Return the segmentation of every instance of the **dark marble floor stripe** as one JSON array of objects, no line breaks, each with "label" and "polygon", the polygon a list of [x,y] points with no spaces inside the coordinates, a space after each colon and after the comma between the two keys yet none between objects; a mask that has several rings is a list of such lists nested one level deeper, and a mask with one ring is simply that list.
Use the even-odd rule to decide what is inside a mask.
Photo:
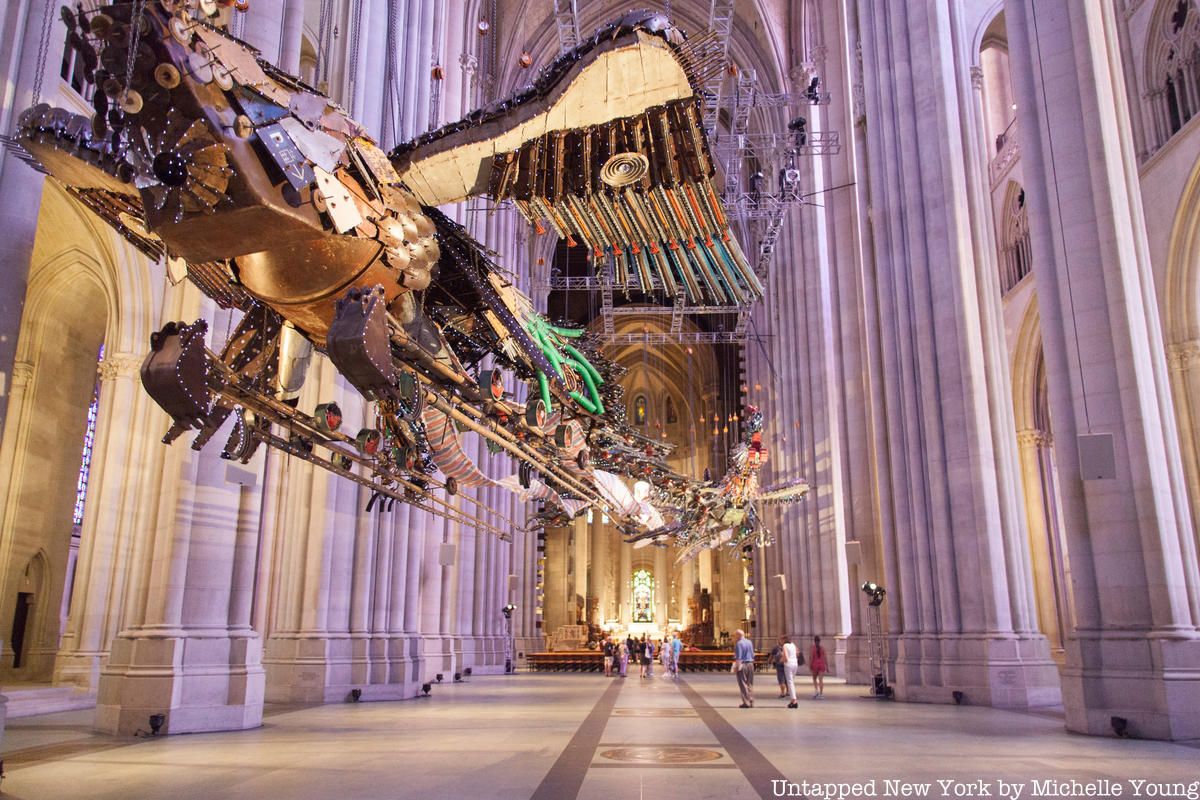
[{"label": "dark marble floor stripe", "polygon": [[[740,769],[759,796],[765,798],[773,796],[771,781],[782,777],[782,773],[695,690],[684,680],[679,680],[679,689],[696,710],[709,729]],[[742,713],[750,715],[755,713],[754,709],[738,709]]]},{"label": "dark marble floor stripe", "polygon": [[619,681],[614,681],[603,693],[532,796],[530,800],[564,800],[577,797],[614,707],[622,685]]}]

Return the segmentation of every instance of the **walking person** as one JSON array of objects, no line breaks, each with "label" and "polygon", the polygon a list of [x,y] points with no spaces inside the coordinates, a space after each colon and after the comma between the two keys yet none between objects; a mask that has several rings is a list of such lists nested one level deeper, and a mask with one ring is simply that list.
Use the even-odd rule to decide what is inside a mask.
[{"label": "walking person", "polygon": [[672,656],[671,665],[671,670],[673,679],[678,679],[680,656],[683,645],[677,631],[673,636],[671,643],[671,652]]},{"label": "walking person", "polygon": [[670,679],[672,676],[671,663],[671,657],[672,651],[669,639],[660,640],[659,649],[660,654],[659,659],[663,670],[662,679]]},{"label": "walking person", "polygon": [[618,652],[619,674],[620,678],[625,678],[627,673],[627,668],[629,657],[629,650],[626,641],[621,641],[618,645]]},{"label": "walking person", "polygon": [[770,654],[770,663],[774,666],[776,673],[777,681],[779,688],[779,697],[783,698],[787,696],[787,689],[785,671],[785,659],[783,651],[784,636],[780,635]]},{"label": "walking person", "polygon": [[742,629],[737,629],[734,635],[735,643],[732,670],[735,673],[742,700],[740,708],[753,708],[754,648]]},{"label": "walking person", "polygon": [[653,661],[655,653],[654,643],[652,639],[646,639],[642,657],[642,663],[646,678],[653,678]]},{"label": "walking person", "polygon": [[611,637],[604,640],[603,647],[603,659],[605,676],[611,678],[613,673],[613,668],[615,653],[615,648]]},{"label": "walking person", "polygon": [[799,656],[798,649],[795,644],[791,642],[788,636],[780,636],[780,642],[783,652],[786,687],[790,700],[787,707],[793,709],[798,708],[795,686],[795,676],[799,666]]},{"label": "walking person", "polygon": [[827,669],[826,654],[819,636],[814,636],[812,645],[810,649],[809,662],[815,692],[812,699],[823,699],[823,679]]}]

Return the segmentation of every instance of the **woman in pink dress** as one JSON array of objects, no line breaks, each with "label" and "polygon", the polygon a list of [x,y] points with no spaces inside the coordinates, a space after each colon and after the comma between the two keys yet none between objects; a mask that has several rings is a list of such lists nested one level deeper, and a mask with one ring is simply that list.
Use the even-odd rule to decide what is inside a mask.
[{"label": "woman in pink dress", "polygon": [[823,699],[823,677],[827,670],[826,655],[819,636],[814,636],[810,651],[809,662],[815,692],[812,699]]}]

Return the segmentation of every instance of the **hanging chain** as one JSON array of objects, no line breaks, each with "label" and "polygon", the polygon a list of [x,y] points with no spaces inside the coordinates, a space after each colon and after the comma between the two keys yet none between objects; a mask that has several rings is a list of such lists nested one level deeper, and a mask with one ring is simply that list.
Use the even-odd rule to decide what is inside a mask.
[{"label": "hanging chain", "polygon": [[396,31],[398,24],[395,2],[389,0],[387,7],[387,26],[386,30],[387,52],[385,63],[385,80],[384,89],[385,107],[383,111],[383,133],[384,141],[393,146],[399,142],[401,122],[397,115],[402,112],[396,95],[397,73],[398,66],[396,56]]},{"label": "hanging chain", "polygon": [[36,63],[34,81],[32,92],[32,105],[36,106],[40,101],[43,81],[48,55],[50,37],[52,29],[52,10],[55,0],[45,0],[40,40]]},{"label": "hanging chain", "polygon": [[131,88],[136,58],[140,45],[141,31],[145,4],[146,0],[136,0],[135,6],[130,19],[131,36],[130,47],[128,52],[124,85],[127,93]]},{"label": "hanging chain", "polygon": [[329,62],[329,54],[332,49],[332,30],[334,26],[333,11],[328,0],[321,0],[320,7],[317,58],[313,76],[315,85],[320,88],[322,82],[328,82]]},{"label": "hanging chain", "polygon": [[351,116],[356,118],[360,116],[362,110],[357,107],[357,86],[359,79],[358,71],[363,23],[363,0],[358,0],[351,6],[352,18],[350,27],[351,31],[351,38],[349,58],[349,68],[350,82],[354,89],[350,94],[349,101]]}]

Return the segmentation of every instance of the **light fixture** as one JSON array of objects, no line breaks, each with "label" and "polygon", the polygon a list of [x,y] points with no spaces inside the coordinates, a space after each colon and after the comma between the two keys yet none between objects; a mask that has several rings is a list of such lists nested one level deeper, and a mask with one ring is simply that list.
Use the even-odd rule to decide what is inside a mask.
[{"label": "light fixture", "polygon": [[470,677],[473,673],[473,667],[466,667],[463,671],[464,677]]},{"label": "light fixture", "polygon": [[157,713],[149,716],[148,723],[151,730],[151,735],[157,736],[165,723],[165,715],[161,713]]},{"label": "light fixture", "polygon": [[958,690],[952,691],[952,697],[955,705],[962,705],[965,700],[965,696],[963,692]]},{"label": "light fixture", "polygon": [[361,688],[353,688],[350,693],[350,697],[351,701],[356,703],[360,701],[362,696],[362,692]]},{"label": "light fixture", "polygon": [[508,603],[501,609],[505,619],[511,619],[512,613],[516,610],[517,606],[512,603]]},{"label": "light fixture", "polygon": [[886,590],[882,587],[872,581],[867,581],[862,584],[861,589],[864,594],[868,595],[871,599],[868,605],[876,607],[881,605],[886,595]]},{"label": "light fixture", "polygon": [[1128,719],[1117,716],[1110,717],[1110,724],[1115,735],[1119,738],[1129,738],[1131,735],[1128,729]]},{"label": "light fixture", "polygon": [[422,692],[424,697],[429,697],[431,693],[432,688],[432,684],[430,682],[426,682],[421,686]]},{"label": "light fixture", "polygon": [[454,672],[453,678],[454,682],[462,682],[462,674],[458,672]]},{"label": "light fixture", "polygon": [[435,677],[436,682],[440,684],[444,681],[444,677],[442,673],[437,673]]}]

